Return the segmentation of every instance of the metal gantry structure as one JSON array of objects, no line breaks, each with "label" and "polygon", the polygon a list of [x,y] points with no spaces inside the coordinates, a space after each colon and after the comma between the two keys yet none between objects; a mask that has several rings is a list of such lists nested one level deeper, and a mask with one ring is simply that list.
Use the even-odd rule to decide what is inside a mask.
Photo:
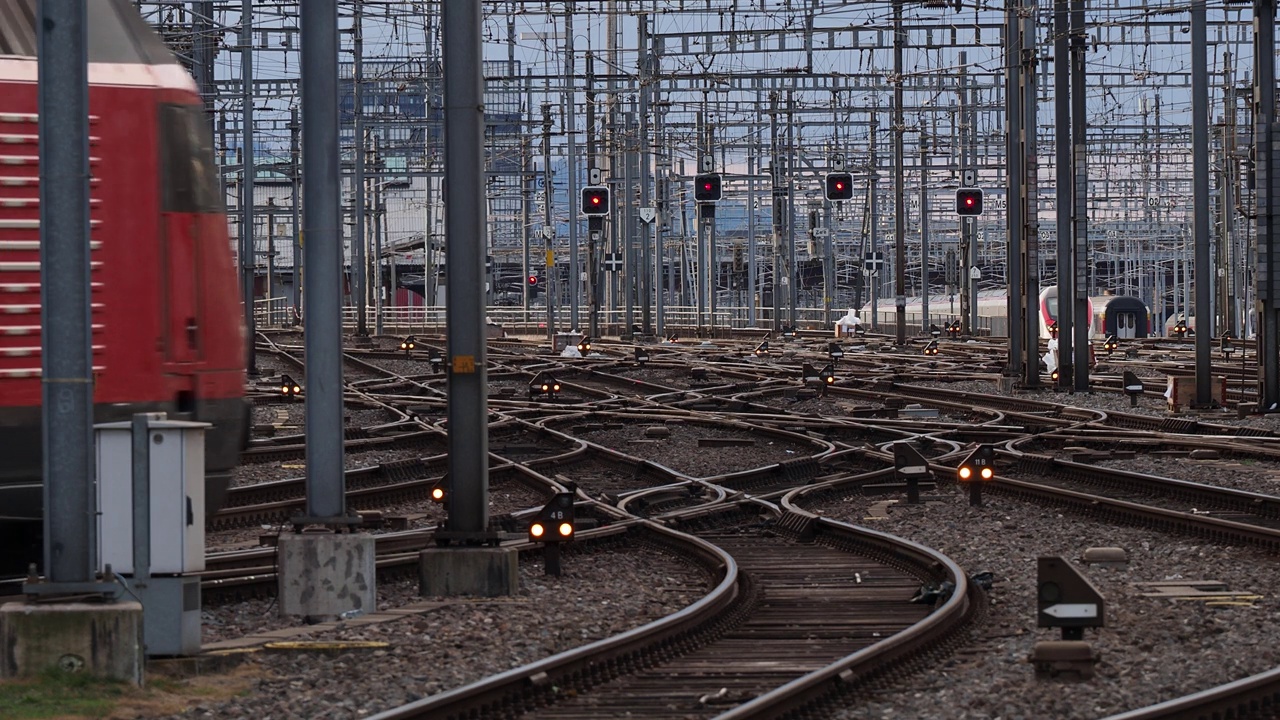
[{"label": "metal gantry structure", "polygon": [[[484,35],[488,304],[554,330],[581,327],[593,296],[608,326],[625,335],[664,333],[667,327],[781,326],[830,323],[842,307],[902,307],[906,298],[938,296],[920,327],[907,327],[901,311],[892,325],[899,344],[928,329],[931,317],[979,324],[972,300],[977,289],[1010,288],[1011,373],[1036,383],[1035,300],[1041,287],[1062,282],[1076,298],[1107,293],[1134,295],[1151,306],[1153,326],[1207,306],[1200,334],[1261,337],[1260,384],[1263,407],[1280,402],[1276,341],[1274,76],[1274,30],[1275,2],[1151,5],[1122,0],[1015,0],[999,5],[928,2],[848,3],[836,0],[614,0],[596,3],[482,2]],[[341,0],[340,86],[344,231],[350,280],[349,318],[358,333],[381,330],[383,318],[440,319],[444,268],[441,3]],[[247,228],[242,254],[257,297],[278,297],[297,308],[298,3],[279,0],[142,0],[138,5],[191,67],[210,105],[236,230]],[[596,243],[578,214],[577,192],[594,169],[613,191],[614,209]],[[695,209],[688,183],[709,157],[725,181],[712,232]],[[951,195],[967,178],[986,191],[986,214],[964,223],[951,211]],[[839,157],[860,188],[851,201],[825,202],[821,181]],[[1074,366],[1083,366],[1085,344],[1075,342]]]}]

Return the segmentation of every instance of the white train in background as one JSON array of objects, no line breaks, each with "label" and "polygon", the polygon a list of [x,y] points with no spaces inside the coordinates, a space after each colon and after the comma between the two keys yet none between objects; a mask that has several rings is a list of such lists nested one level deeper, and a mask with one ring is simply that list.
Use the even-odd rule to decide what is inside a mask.
[{"label": "white train in background", "polygon": [[[1106,295],[1089,298],[1090,338],[1103,339],[1113,334],[1119,339],[1145,338],[1151,334],[1150,311],[1146,304],[1137,297]],[[921,297],[908,298],[905,307],[908,330],[922,329],[931,323],[943,328],[960,317],[959,295],[934,295],[929,298],[929,322],[924,321]],[[979,291],[977,300],[978,332],[985,335],[1008,337],[1008,295],[1004,290]],[[1050,339],[1058,318],[1057,286],[1048,286],[1041,291],[1037,310],[1041,339]],[[875,314],[878,328],[894,327],[898,319],[892,298],[878,300]],[[872,314],[870,302],[861,308],[859,314],[865,326]]]}]

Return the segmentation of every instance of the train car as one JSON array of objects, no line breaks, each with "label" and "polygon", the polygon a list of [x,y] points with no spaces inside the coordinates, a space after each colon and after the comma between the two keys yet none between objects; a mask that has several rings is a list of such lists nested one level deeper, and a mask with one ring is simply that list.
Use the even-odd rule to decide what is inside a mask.
[{"label": "train car", "polygon": [[[206,435],[206,507],[210,512],[222,506],[233,468],[247,440],[244,355],[245,331],[208,118],[191,77],[127,0],[96,0],[87,3],[90,125],[91,311],[95,422],[126,420],[135,412],[168,412],[171,418],[205,421],[215,425]],[[31,562],[31,537],[38,536],[42,513],[42,438],[40,220],[36,35],[37,0],[7,0],[0,8],[0,458],[0,540],[8,552],[21,541]]]},{"label": "train car", "polygon": [[[1040,339],[1048,339],[1054,335],[1051,329],[1056,326],[1058,318],[1058,290],[1056,285],[1051,285],[1044,288],[1040,294]],[[1090,337],[1097,337],[1092,328],[1095,309],[1092,297],[1087,302],[1087,314],[1090,319],[1091,328]]]},{"label": "train car", "polygon": [[1108,295],[1091,297],[1093,310],[1092,337],[1104,339],[1113,335],[1118,339],[1136,339],[1145,338],[1150,335],[1150,313],[1146,303],[1136,297]]},{"label": "train car", "polygon": [[[978,332],[985,335],[1005,337],[1009,336],[1008,311],[1008,293],[1002,290],[979,290],[976,306],[978,321]],[[1050,328],[1057,320],[1057,286],[1048,286],[1040,294],[1036,311],[1039,317],[1039,338],[1046,340],[1052,337]],[[932,324],[943,327],[959,317],[959,295],[936,295],[930,297],[929,319]],[[892,299],[881,299],[876,306],[877,325],[891,327],[897,322],[896,310]],[[906,299],[906,318],[909,328],[924,328],[921,297]],[[871,317],[871,307],[869,303],[861,308],[860,317],[867,318]],[[1093,305],[1090,301],[1088,314],[1093,315]]]}]

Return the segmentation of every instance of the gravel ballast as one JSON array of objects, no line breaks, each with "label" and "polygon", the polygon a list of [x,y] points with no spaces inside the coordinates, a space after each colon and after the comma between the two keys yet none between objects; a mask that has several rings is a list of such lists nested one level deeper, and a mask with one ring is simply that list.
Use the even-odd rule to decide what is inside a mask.
[{"label": "gravel ballast", "polygon": [[[981,509],[969,506],[967,489],[949,483],[939,486],[935,500],[916,506],[892,504],[886,519],[867,519],[874,498],[855,497],[810,508],[830,517],[905,537],[943,552],[971,574],[988,570],[996,575],[986,622],[973,633],[979,650],[957,655],[890,692],[878,694],[838,714],[838,718],[1021,718],[1092,719],[1160,702],[1261,672],[1280,664],[1280,604],[1271,590],[1280,582],[1279,558],[1262,552],[1107,524],[987,493]],[[1106,628],[1086,631],[1085,638],[1101,656],[1094,679],[1080,683],[1037,680],[1028,659],[1037,640],[1060,640],[1059,630],[1036,628],[1036,559],[1043,555],[1063,556],[1088,577],[1104,596]],[[1260,595],[1253,606],[1208,607],[1203,601],[1177,601],[1146,597],[1136,583],[1174,580],[1215,580],[1234,591]],[[1118,546],[1128,553],[1130,564],[1119,569],[1084,565],[1078,561],[1086,547]]]},{"label": "gravel ballast", "polygon": [[[294,641],[331,640],[388,642],[387,649],[330,654],[299,652],[253,654],[241,672],[252,678],[244,695],[218,702],[202,702],[175,718],[252,718],[267,720],[326,718],[332,720],[364,717],[631,629],[678,611],[710,591],[710,579],[703,571],[669,555],[648,550],[619,550],[565,555],[562,577],[546,576],[540,561],[520,562],[520,594],[506,598],[419,598],[416,579],[379,584],[379,611],[431,599],[445,603],[442,607],[394,621],[306,633],[289,638]],[[207,637],[244,637],[274,624],[272,601],[256,601],[205,612],[205,625],[218,628]]]}]

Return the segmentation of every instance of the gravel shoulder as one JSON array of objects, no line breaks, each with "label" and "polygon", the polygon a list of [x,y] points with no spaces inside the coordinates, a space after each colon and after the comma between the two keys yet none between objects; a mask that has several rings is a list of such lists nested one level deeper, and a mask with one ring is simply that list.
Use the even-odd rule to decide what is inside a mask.
[{"label": "gravel shoulder", "polygon": [[[842,720],[872,718],[1047,718],[1085,720],[1149,705],[1270,669],[1280,663],[1280,601],[1270,592],[1280,579],[1280,558],[1260,552],[1125,527],[1117,527],[987,494],[983,508],[969,507],[967,490],[945,482],[929,502],[914,506],[892,504],[887,517],[870,519],[872,505],[883,498],[854,497],[813,507],[827,516],[909,538],[949,555],[971,574],[988,570],[996,576],[987,621],[975,631],[975,649],[949,657],[942,665],[886,691],[877,692],[834,716]],[[1028,660],[1036,641],[1061,639],[1058,630],[1036,628],[1036,558],[1043,555],[1058,555],[1072,561],[1106,597],[1106,627],[1084,635],[1102,657],[1093,680],[1081,683],[1038,680]],[[1137,583],[1179,580],[1218,580],[1231,589],[1258,595],[1252,606],[1211,607],[1200,601],[1178,601],[1145,597]],[[1087,547],[1114,546],[1126,549],[1131,562],[1123,568],[1088,567],[1077,561]]]}]

